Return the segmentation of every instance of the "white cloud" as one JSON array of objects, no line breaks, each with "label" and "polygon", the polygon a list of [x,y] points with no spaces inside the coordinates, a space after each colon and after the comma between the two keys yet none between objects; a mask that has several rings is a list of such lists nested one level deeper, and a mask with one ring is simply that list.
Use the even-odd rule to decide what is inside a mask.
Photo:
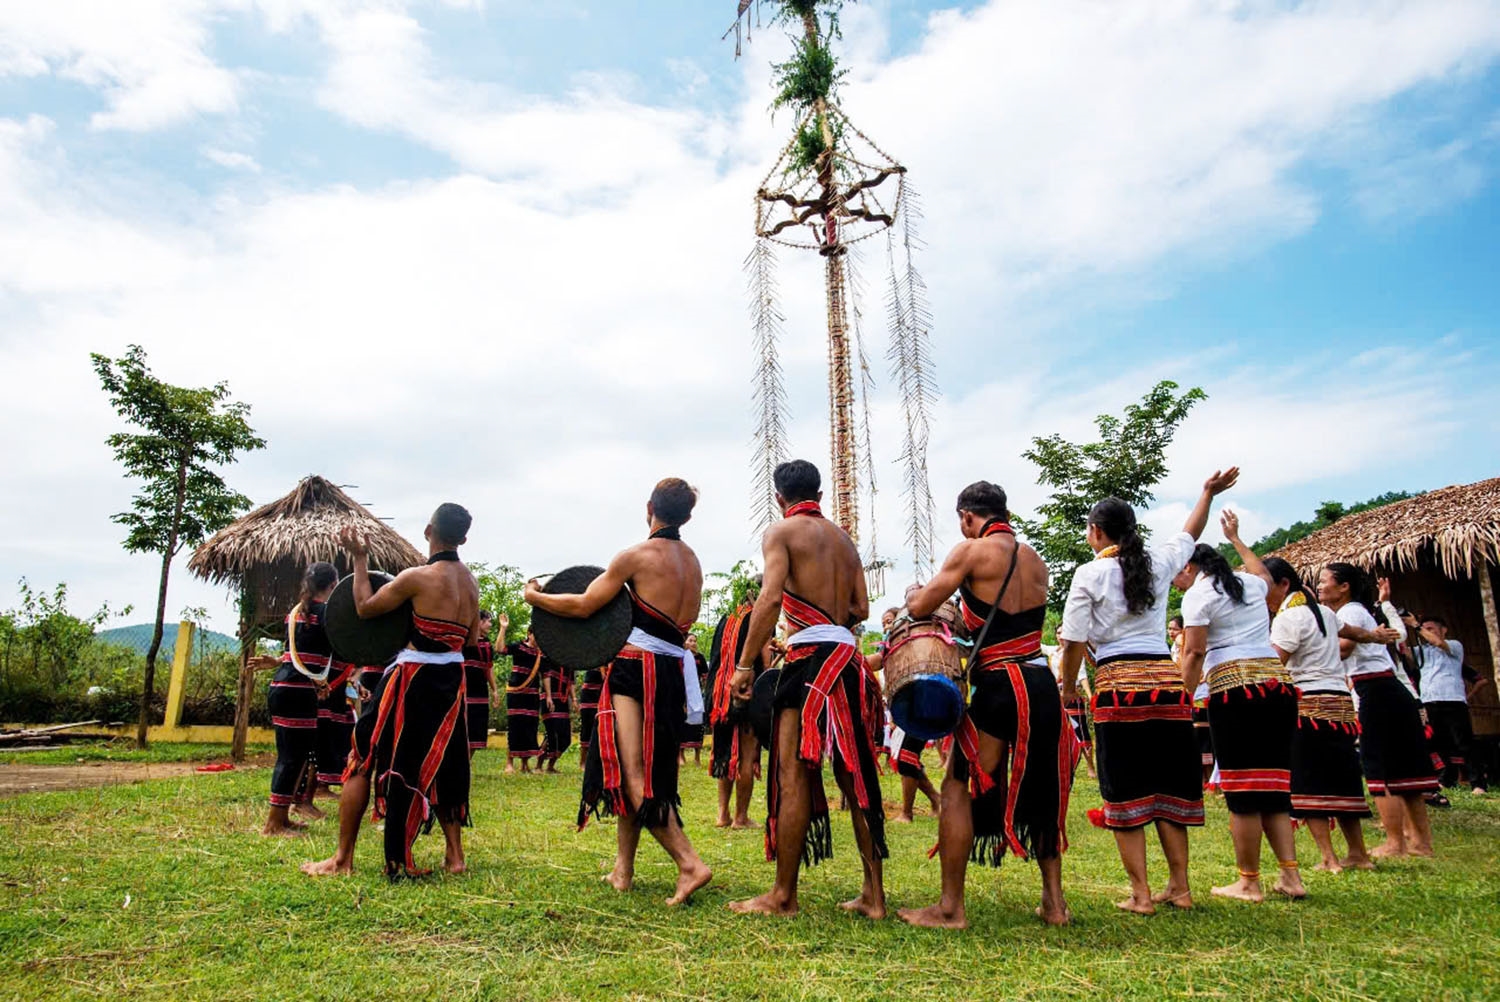
[{"label": "white cloud", "polygon": [[[349,484],[413,539],[435,502],[455,497],[475,510],[474,556],[543,571],[604,556],[640,532],[644,497],[657,476],[681,473],[704,489],[700,515],[688,532],[710,567],[725,567],[747,552],[748,358],[741,262],[749,240],[749,199],[791,122],[765,116],[768,32],[734,69],[747,79],[743,105],[723,111],[646,102],[616,77],[590,76],[561,98],[517,94],[440,73],[436,39],[404,4],[262,2],[257,9],[271,31],[313,35],[327,54],[326,73],[308,93],[351,124],[407,137],[452,157],[461,173],[360,188],[239,175],[205,198],[162,192],[159,205],[115,197],[98,173],[71,161],[47,120],[0,121],[0,336],[11,378],[0,421],[29,432],[0,444],[4,466],[31,473],[7,484],[0,512],[0,588],[20,574],[73,581],[81,603],[152,595],[152,561],[121,555],[109,516],[130,501],[102,443],[115,424],[87,366],[86,353],[144,344],[162,376],[187,384],[228,380],[272,446],[232,471],[233,483],[265,502],[313,471]],[[1342,116],[1375,116],[1390,96],[1458,81],[1493,62],[1500,40],[1496,4],[1450,0],[1297,6],[1061,0],[938,15],[915,51],[891,61],[878,12],[857,6],[847,23],[854,76],[844,102],[857,123],[910,166],[926,198],[940,374],[951,388],[937,415],[931,467],[942,530],[955,490],[979,476],[1003,480],[1022,511],[1041,500],[1020,453],[1035,433],[1089,436],[1093,414],[1118,408],[1167,375],[1211,392],[1179,437],[1157,515],[1168,517],[1216,462],[1244,464],[1247,532],[1263,518],[1258,493],[1367,469],[1398,449],[1465,421],[1460,374],[1448,368],[1405,380],[1399,359],[1376,350],[1341,382],[1337,350],[1284,366],[1220,351],[1063,372],[1045,355],[1090,338],[1068,325],[1079,287],[1096,274],[1169,285],[1150,268],[1177,255],[1225,259],[1312,224],[1323,196],[1296,179]],[[78,17],[34,18],[0,56],[0,72],[73,74],[101,91],[119,126],[141,127],[253,100],[204,54],[212,9],[151,7],[164,46],[148,71]],[[782,256],[794,449],[824,462],[823,307],[815,260]],[[1331,407],[1367,419],[1368,433],[1336,452],[1301,447],[1301,432]],[[1027,357],[1013,320],[1021,293],[1051,304],[1055,325]],[[902,552],[895,470],[883,461],[879,534],[886,553]],[[899,416],[883,394],[873,413],[878,441],[894,443]],[[179,575],[172,605],[223,602]],[[208,143],[203,157],[254,174],[250,156]],[[229,89],[174,87],[201,70]],[[274,119],[256,133],[273,143]]]},{"label": "white cloud", "polygon": [[91,124],[98,129],[149,130],[176,123],[198,113],[223,114],[236,109],[238,86],[234,73],[216,64],[206,51],[212,13],[227,4],[196,0],[133,0],[127,4],[86,0],[0,3],[0,75],[37,76],[50,72],[100,91],[108,107],[92,115]]},{"label": "white cloud", "polygon": [[214,163],[229,170],[244,171],[252,173],[261,173],[261,166],[254,157],[243,152],[225,150],[213,147],[206,147],[201,152],[204,157]]}]

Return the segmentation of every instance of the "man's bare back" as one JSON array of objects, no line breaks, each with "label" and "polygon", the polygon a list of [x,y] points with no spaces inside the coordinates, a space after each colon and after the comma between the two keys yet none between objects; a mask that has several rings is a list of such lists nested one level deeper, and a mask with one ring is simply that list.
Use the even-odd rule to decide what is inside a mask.
[{"label": "man's bare back", "polygon": [[364,555],[365,542],[361,534],[346,532],[341,538],[355,556],[354,570],[356,611],[361,618],[370,618],[389,612],[409,599],[416,616],[466,625],[469,630],[468,640],[472,642],[479,637],[479,593],[475,577],[460,560],[442,560],[403,571],[378,591],[372,591],[367,575],[367,562]]},{"label": "man's bare back", "polygon": [[768,580],[772,574],[772,564],[784,562],[783,589],[823,610],[839,626],[863,621],[868,614],[862,565],[857,549],[847,533],[831,521],[823,518],[794,517],[775,524],[766,533],[763,546]]},{"label": "man's bare back", "polygon": [[615,558],[625,564],[621,571],[628,571],[627,581],[638,598],[681,624],[696,622],[700,610],[703,578],[700,564],[692,549],[681,541],[654,537],[632,547]]},{"label": "man's bare back", "polygon": [[1002,612],[1015,613],[1045,604],[1048,588],[1048,569],[1040,557],[1032,548],[1004,532],[986,537],[967,541],[962,545],[973,552],[968,557],[965,584],[978,599],[988,604],[993,604],[1013,563],[1015,570],[1000,605]]}]

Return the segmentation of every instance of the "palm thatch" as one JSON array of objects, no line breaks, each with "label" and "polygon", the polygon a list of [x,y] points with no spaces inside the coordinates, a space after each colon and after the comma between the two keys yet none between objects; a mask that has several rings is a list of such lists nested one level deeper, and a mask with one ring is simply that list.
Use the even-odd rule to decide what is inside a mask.
[{"label": "palm thatch", "polygon": [[348,526],[359,528],[368,539],[371,565],[392,573],[423,563],[423,556],[404,538],[330,481],[316,475],[306,477],[287,495],[245,515],[198,547],[187,565],[196,576],[216,584],[228,584],[238,589],[243,597],[242,616],[247,626],[280,621],[296,602],[303,572],[310,563],[329,560],[345,573],[348,564],[338,536]]},{"label": "palm thatch", "polygon": [[1312,575],[1329,563],[1342,560],[1368,569],[1392,572],[1417,570],[1420,566],[1435,566],[1451,579],[1468,578],[1485,565],[1500,564],[1500,477],[1466,485],[1451,486],[1347,517],[1275,552],[1305,575]]}]

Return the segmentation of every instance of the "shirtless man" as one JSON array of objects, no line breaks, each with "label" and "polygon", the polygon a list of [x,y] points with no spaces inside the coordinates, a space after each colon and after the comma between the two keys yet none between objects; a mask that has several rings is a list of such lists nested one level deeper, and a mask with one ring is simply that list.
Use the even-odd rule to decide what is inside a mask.
[{"label": "shirtless man", "polygon": [[774,474],[777,502],[786,517],[766,530],[763,540],[763,588],[755,606],[733,683],[736,700],[751,699],[754,659],[771,638],[779,616],[784,612],[792,632],[775,697],[768,782],[767,858],[776,861],[775,882],[767,894],[728,906],[738,913],[796,914],[799,870],[804,860],[811,866],[832,855],[831,825],[819,771],[825,752],[831,754],[836,779],[849,804],[864,873],[861,895],[842,906],[876,920],[885,917],[882,862],[886,855],[883,808],[877,766],[862,709],[860,688],[865,672],[849,625],[861,623],[869,614],[865,580],[858,551],[846,532],[822,516],[819,472],[810,462],[797,460],[779,465]]},{"label": "shirtless man", "polygon": [[1008,848],[1022,858],[1036,857],[1042,876],[1042,898],[1036,913],[1047,924],[1060,925],[1070,920],[1061,886],[1061,853],[1066,847],[1064,821],[1078,747],[1051,670],[1040,645],[1048,588],[1047,566],[1032,548],[1017,541],[1009,525],[1005,491],[983,480],[962,490],[956,505],[963,538],[931,581],[908,595],[907,613],[925,619],[958,590],[962,617],[975,639],[969,669],[973,693],[959,728],[943,785],[939,824],[941,895],[938,903],[923,909],[901,909],[899,917],[913,925],[965,929],[964,884],[970,853],[979,837],[979,858],[997,867]]},{"label": "shirtless man", "polygon": [[[754,604],[762,583],[758,574],[743,603],[724,616],[716,626],[710,653],[710,674],[712,743],[711,772],[718,785],[718,813],[715,827],[745,830],[755,828],[748,815],[755,780],[760,776],[760,747],[752,726],[731,712],[733,679],[747,635]],[[756,660],[754,673],[757,678],[772,661],[769,644]],[[734,803],[734,814],[730,813],[731,798]]]},{"label": "shirtless man", "polygon": [[711,870],[694,851],[682,827],[678,807],[678,747],[686,715],[703,711],[696,669],[683,647],[687,631],[699,615],[703,575],[696,555],[681,539],[679,528],[691,518],[697,492],[682,479],[668,478],[657,484],[646,507],[649,539],[619,553],[582,594],[545,594],[534,581],[528,583],[524,599],[533,606],[563,617],[587,619],[627,587],[631,599],[633,628],[627,645],[605,669],[595,735],[586,760],[578,824],[582,829],[590,814],[617,816],[617,858],[606,880],[620,892],[631,890],[641,828],[646,827],[678,866],[678,881],[667,905],[681,904],[711,880]]},{"label": "shirtless man", "polygon": [[385,818],[385,871],[390,878],[425,875],[413,866],[411,850],[420,823],[430,810],[437,816],[446,839],[444,870],[458,874],[466,869],[460,833],[467,816],[470,773],[465,710],[464,645],[474,645],[481,637],[478,584],[458,556],[457,548],[465,542],[472,518],[462,506],[448,502],[439,506],[424,531],[430,555],[427,565],[403,571],[377,592],[370,587],[366,538],[355,529],[346,528],[339,538],[352,559],[355,608],[360,618],[374,618],[411,601],[414,623],[408,647],[399,654],[356,724],[353,752],[339,801],[339,841],[334,857],[302,865],[310,876],[350,874],[362,817],[375,780],[375,819]]}]

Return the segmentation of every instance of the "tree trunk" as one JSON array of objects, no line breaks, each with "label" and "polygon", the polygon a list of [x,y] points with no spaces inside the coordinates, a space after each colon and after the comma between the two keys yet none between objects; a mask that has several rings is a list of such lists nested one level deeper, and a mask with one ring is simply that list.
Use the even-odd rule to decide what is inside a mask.
[{"label": "tree trunk", "polygon": [[187,457],[183,456],[179,462],[173,522],[163,557],[153,637],[146,656],[141,707],[136,739],[138,748],[145,749],[148,743],[147,738],[154,684],[155,665],[163,637],[165,611],[171,562],[176,553],[180,526],[185,500],[187,469]]}]

